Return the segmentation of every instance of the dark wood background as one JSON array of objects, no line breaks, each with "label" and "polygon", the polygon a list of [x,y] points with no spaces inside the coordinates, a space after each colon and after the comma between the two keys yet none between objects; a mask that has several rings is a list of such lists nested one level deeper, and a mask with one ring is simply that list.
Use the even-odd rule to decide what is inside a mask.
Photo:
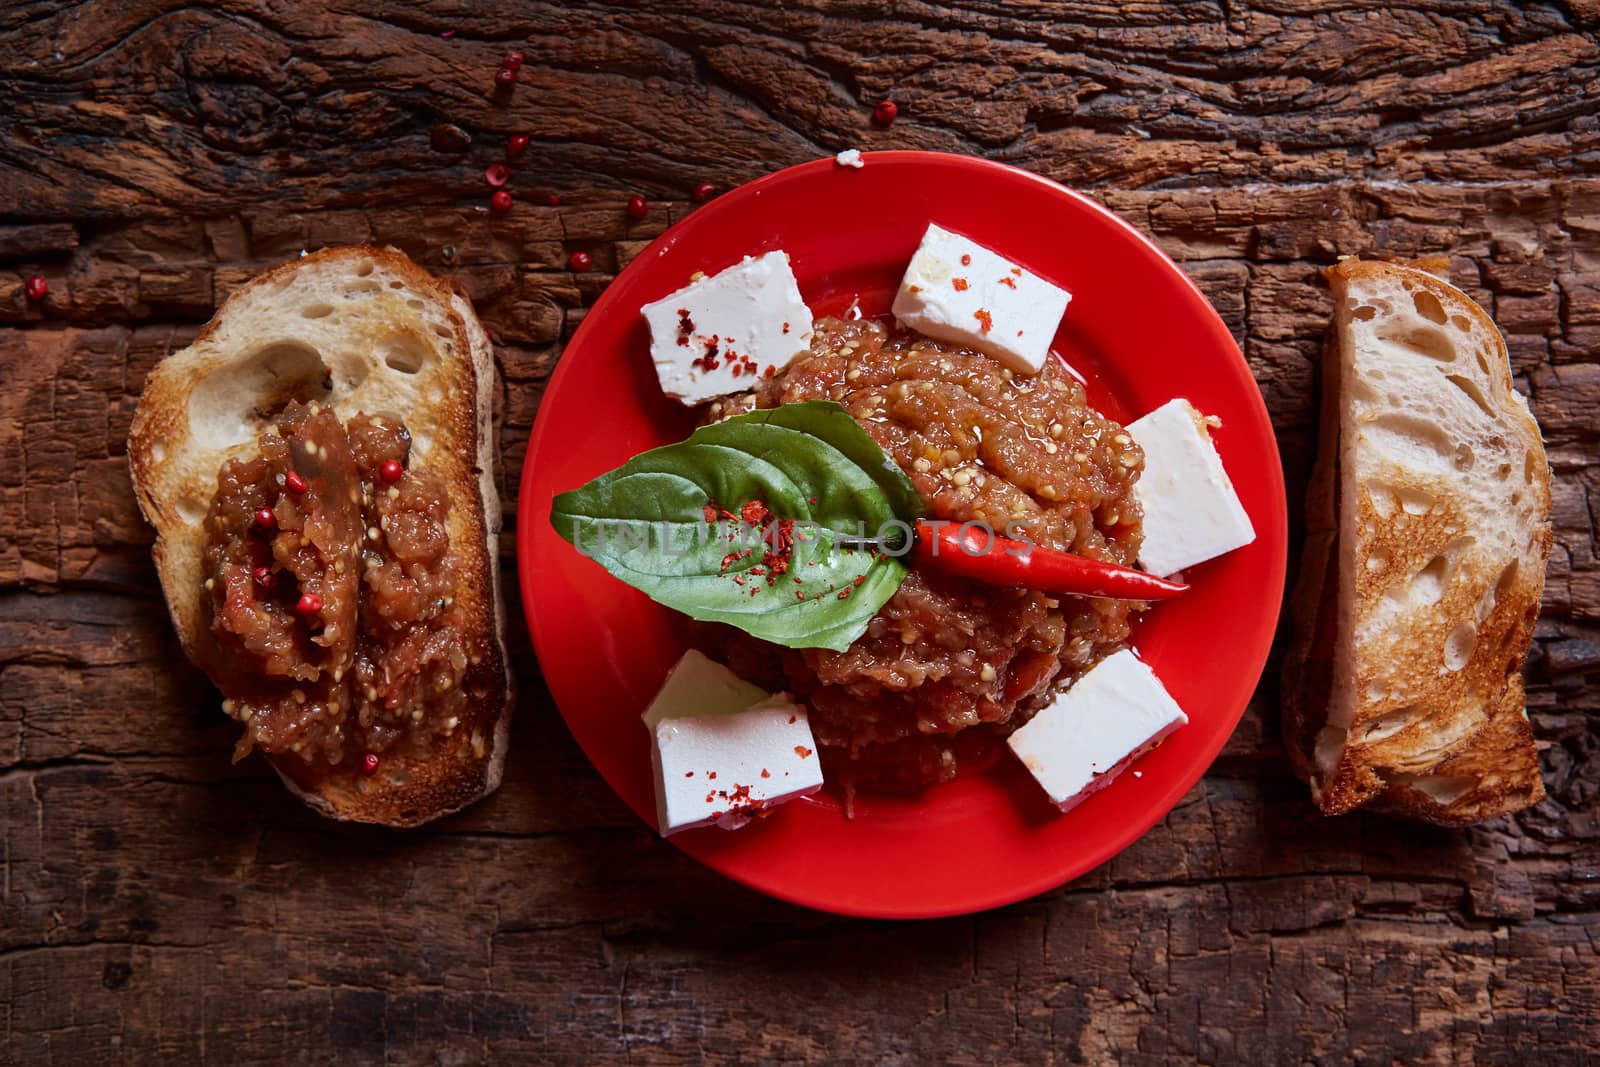
[{"label": "dark wood background", "polygon": [[[453,3],[140,0],[108,4],[5,3],[0,14],[0,1061],[76,1064],[105,1060],[368,1062],[854,1061],[1581,1062],[1600,1038],[1600,184],[1600,6],[1591,0],[1544,4],[1329,2],[1042,3]],[[696,183],[733,184],[850,146],[935,148],[1015,162],[1089,192],[1156,239],[1207,291],[1244,349],[1272,408],[1295,501],[1310,463],[1314,364],[1330,306],[1319,270],[1341,253],[1450,253],[1454,278],[1494,313],[1550,442],[1557,536],[1529,687],[1550,798],[1533,811],[1465,832],[1368,816],[1321,820],[1286,771],[1277,734],[1276,658],[1233,741],[1202,783],[1146,838],[1089,877],[990,915],[915,924],[855,921],[806,912],[756,896],[697,867],[631,817],[575,749],[544,689],[519,615],[513,623],[522,696],[504,788],[468,813],[410,834],[335,826],[309,815],[254,760],[230,766],[233,727],[170,633],[126,475],[123,438],[145,373],[189,339],[236,284],[304,248],[351,241],[389,243],[464,284],[498,341],[506,563],[525,438],[563,341],[619,265],[692,208]],[[490,220],[482,172],[516,130],[533,137],[512,181],[518,207]],[[512,95],[490,91],[501,54],[516,47],[528,57]],[[892,129],[872,126],[870,105],[889,96],[902,108]],[[36,272],[51,284],[42,309],[21,288]],[[632,191],[654,205],[643,222],[622,211]],[[578,249],[595,256],[592,274],[564,269]]]}]

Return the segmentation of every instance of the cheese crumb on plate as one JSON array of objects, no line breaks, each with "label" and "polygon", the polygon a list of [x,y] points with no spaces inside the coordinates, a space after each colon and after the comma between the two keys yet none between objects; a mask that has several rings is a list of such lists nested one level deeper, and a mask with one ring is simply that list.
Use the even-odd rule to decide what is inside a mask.
[{"label": "cheese crumb on plate", "polygon": [[1033,375],[1041,371],[1071,294],[971,240],[930,224],[903,278],[891,310],[900,323],[936,339],[953,342],[988,354],[1018,374]]},{"label": "cheese crumb on plate", "polygon": [[761,811],[818,790],[824,781],[805,707],[793,703],[785,693],[770,696],[694,650],[680,659],[642,718],[653,735],[652,757],[659,829],[663,836],[713,823],[725,829],[739,829]]},{"label": "cheese crumb on plate", "polygon": [[809,347],[813,331],[813,316],[801,295],[786,253],[776,251],[749,258],[712,276],[700,275],[686,287],[641,308],[651,333],[651,354],[662,389],[667,395],[690,405],[751,389],[760,378],[773,376]]},{"label": "cheese crumb on plate", "polygon": [[1009,746],[1059,809],[1065,813],[1113,781],[1127,766],[1189,720],[1153,673],[1131,650],[1120,650],[1100,662],[1008,738]]},{"label": "cheese crumb on plate", "polygon": [[1174,399],[1125,427],[1145,453],[1145,468],[1133,491],[1145,511],[1139,564],[1154,575],[1167,576],[1255,541],[1254,529],[1226,473],[1209,432],[1210,423],[1185,399]]}]

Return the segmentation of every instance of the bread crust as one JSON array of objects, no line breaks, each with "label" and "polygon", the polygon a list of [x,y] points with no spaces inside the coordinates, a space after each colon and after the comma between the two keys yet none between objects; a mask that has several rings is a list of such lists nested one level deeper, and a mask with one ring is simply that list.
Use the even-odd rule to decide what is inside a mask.
[{"label": "bread crust", "polygon": [[[1520,671],[1531,642],[1550,544],[1550,476],[1537,423],[1513,388],[1504,342],[1489,316],[1463,293],[1431,274],[1442,262],[1413,265],[1347,260],[1328,271],[1341,316],[1325,352],[1319,454],[1307,495],[1307,545],[1291,606],[1295,632],[1284,667],[1284,739],[1291,763],[1325,813],[1336,814],[1367,805],[1446,825],[1467,824],[1521,809],[1544,797],[1533,733],[1525,715]],[[1497,573],[1486,573],[1471,560],[1447,567],[1435,601],[1407,603],[1402,642],[1389,648],[1381,664],[1355,654],[1357,620],[1382,613],[1382,597],[1403,594],[1424,567],[1453,557],[1474,531],[1436,479],[1409,478],[1397,467],[1377,493],[1341,481],[1359,474],[1340,468],[1351,398],[1341,377],[1340,332],[1352,310],[1348,292],[1362,283],[1380,283],[1410,296],[1465,335],[1492,339],[1495,356],[1478,363],[1489,385],[1479,403],[1525,458],[1507,494],[1529,518],[1526,545]],[[1475,643],[1460,665],[1434,666],[1441,647],[1467,625]],[[1373,500],[1383,493],[1414,495],[1426,505],[1382,513]],[[1360,541],[1360,567],[1340,574],[1341,538],[1354,536]],[[1323,728],[1341,700],[1350,719],[1346,733],[1323,735]],[[1342,657],[1348,666],[1342,678],[1334,662]],[[1424,293],[1439,304],[1423,305]],[[1353,515],[1344,504],[1357,500]]]},{"label": "bread crust", "polygon": [[289,754],[268,757],[289,790],[327,818],[411,827],[460,809],[493,791],[501,780],[514,701],[498,560],[501,513],[493,472],[492,408],[494,376],[492,347],[463,294],[391,249],[347,245],[312,253],[270,269],[234,292],[188,348],[168,356],[150,373],[131,425],[128,448],[131,477],[141,511],[157,532],[153,554],[170,614],[187,656],[203,666],[212,642],[198,591],[203,577],[204,522],[223,462],[253,452],[267,420],[260,408],[285,397],[276,390],[306,390],[346,420],[363,410],[400,416],[413,434],[413,454],[441,477],[452,505],[446,524],[463,573],[456,597],[465,632],[500,685],[475,703],[475,737],[402,775],[330,773]]}]

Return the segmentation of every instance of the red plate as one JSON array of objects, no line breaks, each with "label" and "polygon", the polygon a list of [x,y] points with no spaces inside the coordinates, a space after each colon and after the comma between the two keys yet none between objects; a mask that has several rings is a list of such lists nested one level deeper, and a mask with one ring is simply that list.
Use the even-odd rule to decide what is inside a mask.
[{"label": "red plate", "polygon": [[1148,613],[1135,629],[1133,642],[1192,720],[1108,788],[1061,816],[1015,763],[904,798],[860,798],[852,821],[829,792],[786,805],[767,820],[737,832],[705,829],[675,835],[670,841],[709,866],[753,888],[813,908],[862,916],[929,917],[991,909],[1060,885],[1112,857],[1166,814],[1203,773],[1232,732],[1261,674],[1278,617],[1286,564],[1285,492],[1277,448],[1263,400],[1233,339],[1208,302],[1174,264],[1134,229],[1082,196],[1027,172],[976,159],[931,153],[866,153],[864,169],[846,169],[822,159],[744,185],[697,210],[642,252],[598,300],[567,347],[543,399],[529,448],[519,502],[518,554],[525,608],[546,681],[578,744],[617,793],[652,826],[655,820],[648,734],[637,718],[684,647],[681,618],[613,578],[558,537],[547,520],[552,499],[650,448],[688,436],[693,416],[660,392],[648,355],[648,334],[638,309],[686,284],[695,271],[715,272],[752,253],[787,250],[803,294],[819,314],[841,312],[860,293],[864,312],[883,312],[928,222],[961,232],[1071,291],[1073,298],[1054,347],[1093,383],[1091,399],[1114,416],[1137,416],[1178,395],[1223,420],[1215,442],[1258,535],[1254,544],[1190,571],[1191,592]]}]

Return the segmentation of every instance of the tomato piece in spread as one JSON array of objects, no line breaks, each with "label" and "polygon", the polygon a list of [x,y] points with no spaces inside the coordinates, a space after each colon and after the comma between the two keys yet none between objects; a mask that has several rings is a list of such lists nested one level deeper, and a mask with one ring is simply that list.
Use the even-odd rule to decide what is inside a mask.
[{"label": "tomato piece in spread", "polygon": [[234,758],[258,748],[271,755],[297,754],[310,768],[356,772],[373,765],[372,757],[421,758],[464,737],[475,724],[466,675],[481,662],[482,651],[470,645],[455,597],[463,565],[447,531],[450,500],[440,477],[411,463],[411,438],[402,420],[390,416],[357,414],[344,425],[328,407],[290,403],[261,437],[256,456],[229,461],[219,473],[217,494],[208,515],[202,598],[212,640],[202,666],[225,693],[224,709],[246,726]]}]

